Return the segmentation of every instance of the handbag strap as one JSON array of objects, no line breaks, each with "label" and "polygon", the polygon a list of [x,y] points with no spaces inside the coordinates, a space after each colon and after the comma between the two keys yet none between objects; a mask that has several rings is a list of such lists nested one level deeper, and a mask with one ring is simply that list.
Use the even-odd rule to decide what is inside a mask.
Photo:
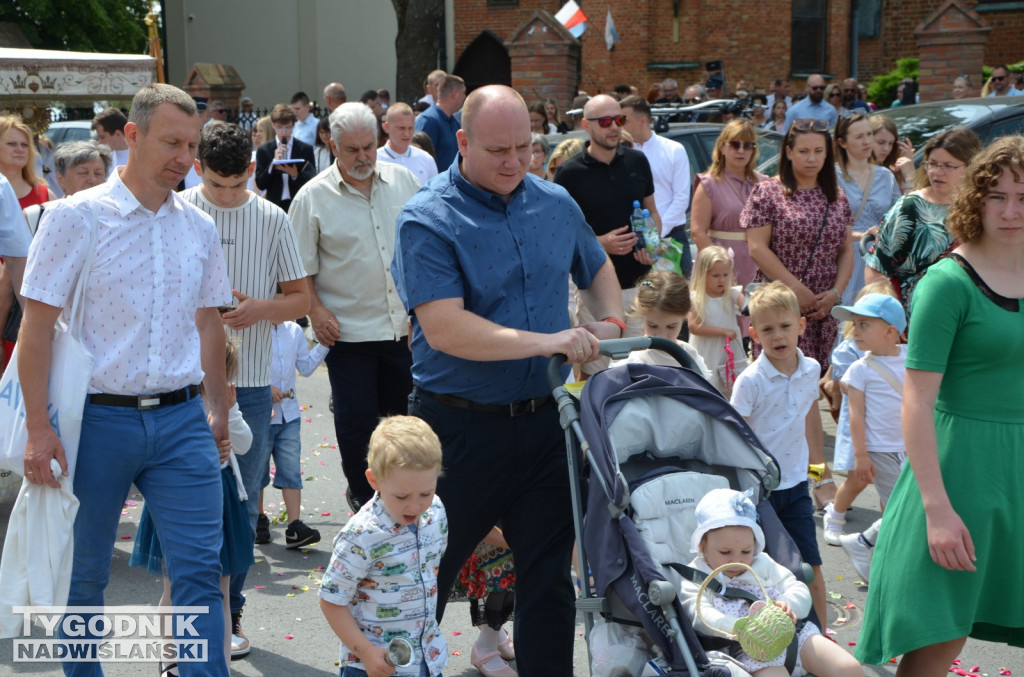
[{"label": "handbag strap", "polygon": [[826,209],[824,214],[814,243],[811,249],[805,265],[803,272],[799,278],[801,281],[806,279],[806,275],[812,262],[824,228],[826,223],[831,203],[826,202]]},{"label": "handbag strap", "polygon": [[864,358],[866,364],[881,376],[898,394],[903,395],[903,386],[893,374],[879,363],[875,357],[869,353]]},{"label": "handbag strap", "polygon": [[91,201],[86,203],[89,208],[89,216],[90,240],[82,267],[78,274],[74,294],[71,301],[70,310],[65,313],[65,320],[69,330],[73,336],[80,337],[82,325],[84,320],[84,300],[90,269],[98,239],[98,220],[94,206]]},{"label": "handbag strap", "polygon": [[855,225],[859,219],[868,201],[869,195],[875,179],[876,169],[876,165],[869,165],[870,169],[869,180],[867,183],[867,188],[863,191],[861,203],[859,208],[851,223]]}]

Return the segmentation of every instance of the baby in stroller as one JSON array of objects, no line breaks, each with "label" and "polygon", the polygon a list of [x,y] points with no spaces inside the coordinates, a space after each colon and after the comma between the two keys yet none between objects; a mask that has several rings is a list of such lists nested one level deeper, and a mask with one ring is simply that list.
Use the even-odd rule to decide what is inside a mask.
[{"label": "baby in stroller", "polygon": [[[811,612],[811,596],[808,587],[764,552],[765,536],[757,520],[757,511],[747,495],[731,489],[714,489],[706,494],[696,506],[697,527],[692,534],[691,550],[699,554],[688,565],[706,574],[723,565],[738,563],[751,567],[726,568],[719,576],[724,588],[739,589],[764,600],[764,593],[758,580],[763,583],[770,598],[795,621]],[[737,620],[748,615],[752,606],[748,600],[706,590],[698,599],[699,585],[684,579],[680,588],[683,606],[698,633],[735,637],[734,628]],[[797,632],[797,652],[794,674],[802,674],[805,670],[813,674],[836,676],[863,676],[864,672],[854,657],[822,635],[816,625],[808,620]],[[766,661],[757,661],[742,650],[738,642],[731,642],[725,650],[755,677],[785,677],[790,674],[785,666],[787,650]]]}]

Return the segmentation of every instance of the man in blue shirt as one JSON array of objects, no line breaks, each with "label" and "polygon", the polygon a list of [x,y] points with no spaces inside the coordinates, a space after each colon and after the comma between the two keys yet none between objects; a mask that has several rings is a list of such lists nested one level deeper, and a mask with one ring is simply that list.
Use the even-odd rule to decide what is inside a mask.
[{"label": "man in blue shirt", "polygon": [[854,78],[846,78],[842,84],[842,110],[852,112],[860,112],[866,115],[870,115],[872,111],[866,101],[859,98],[859,94],[858,81]]},{"label": "man in blue shirt", "polygon": [[[408,412],[429,422],[444,444],[444,472],[436,491],[446,506],[451,532],[448,549],[440,564],[438,620],[460,567],[491,528],[499,522],[516,558],[515,644],[518,673],[526,675],[572,675],[573,587],[568,574],[573,538],[564,438],[544,374],[550,355],[565,354],[571,364],[596,359],[600,339],[617,338],[624,324],[616,273],[576,204],[563,188],[527,174],[532,149],[528,111],[520,95],[504,85],[476,89],[467,100],[457,144],[462,157],[414,195],[399,215],[392,271],[399,294],[412,317],[413,389]],[[570,329],[568,309],[568,277],[570,273],[599,321]],[[494,658],[497,648],[475,645],[471,661],[477,667]]]},{"label": "man in blue shirt", "polygon": [[993,68],[991,78],[991,90],[988,97],[1003,96],[1013,96],[1024,95],[1024,91],[1019,90],[1013,86],[1013,81],[1010,77],[1009,69],[1004,65],[999,65]]},{"label": "man in blue shirt", "polygon": [[464,80],[458,76],[445,75],[440,85],[438,101],[416,118],[415,130],[426,132],[434,145],[436,166],[439,172],[448,169],[458,153],[456,134],[461,127],[460,119],[457,114],[466,99],[466,88]]},{"label": "man in blue shirt", "polygon": [[815,74],[808,78],[806,87],[807,97],[794,104],[788,109],[785,120],[785,127],[787,131],[794,120],[811,118],[827,120],[831,128],[835,126],[838,116],[836,108],[824,100],[825,81],[821,75]]}]

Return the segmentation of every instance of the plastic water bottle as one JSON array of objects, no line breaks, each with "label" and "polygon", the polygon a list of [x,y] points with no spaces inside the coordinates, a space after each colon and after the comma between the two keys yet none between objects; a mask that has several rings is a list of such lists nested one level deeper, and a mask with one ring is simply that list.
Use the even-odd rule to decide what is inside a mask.
[{"label": "plastic water bottle", "polygon": [[660,253],[661,247],[661,240],[658,226],[651,217],[648,209],[642,209],[643,224],[643,235],[646,247],[652,256],[656,256]]},{"label": "plastic water bottle", "polygon": [[634,247],[634,251],[638,251],[646,247],[645,233],[646,225],[643,212],[648,210],[641,210],[641,203],[637,200],[633,200],[633,210],[630,219],[631,230],[637,235],[637,242]]}]

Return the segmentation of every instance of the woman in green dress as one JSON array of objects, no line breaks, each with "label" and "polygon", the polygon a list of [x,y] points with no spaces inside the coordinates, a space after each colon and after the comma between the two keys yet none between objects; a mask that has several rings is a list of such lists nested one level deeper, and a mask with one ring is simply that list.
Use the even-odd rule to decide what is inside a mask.
[{"label": "woman in green dress", "polygon": [[1024,136],[998,139],[971,163],[964,184],[955,196],[948,220],[954,237],[963,243],[947,258],[931,266],[916,290],[912,314],[902,414],[908,461],[894,489],[874,553],[864,624],[856,650],[858,660],[878,665],[902,653],[897,675],[944,676],[968,637],[1024,646],[1024,542],[1019,533],[1024,520],[1024,495],[1017,486],[1024,473],[1024,353]]},{"label": "woman in green dress", "polygon": [[981,148],[977,135],[971,130],[961,127],[955,127],[944,131],[931,138],[924,147],[923,171],[919,171],[918,189],[899,198],[883,218],[873,250],[864,256],[866,284],[886,278],[894,285],[905,308],[909,311],[914,288],[928,267],[947,254],[953,244],[953,239],[945,225],[948,204],[956,187],[962,182],[967,165]]}]

